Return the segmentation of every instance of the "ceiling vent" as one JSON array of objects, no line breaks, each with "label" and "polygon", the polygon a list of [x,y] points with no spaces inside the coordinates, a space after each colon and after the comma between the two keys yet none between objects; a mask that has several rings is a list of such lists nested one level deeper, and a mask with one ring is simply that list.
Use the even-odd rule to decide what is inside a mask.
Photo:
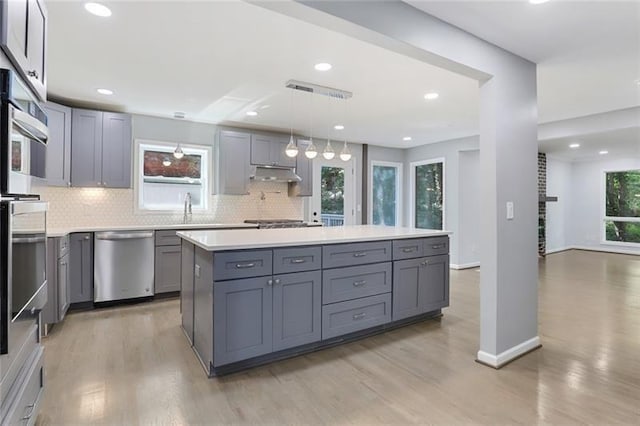
[{"label": "ceiling vent", "polygon": [[312,83],[304,82],[296,80],[290,80],[286,82],[285,87],[306,92],[316,94],[327,96],[338,99],[342,99],[346,100],[352,97],[354,93],[350,92],[325,86],[317,85]]}]

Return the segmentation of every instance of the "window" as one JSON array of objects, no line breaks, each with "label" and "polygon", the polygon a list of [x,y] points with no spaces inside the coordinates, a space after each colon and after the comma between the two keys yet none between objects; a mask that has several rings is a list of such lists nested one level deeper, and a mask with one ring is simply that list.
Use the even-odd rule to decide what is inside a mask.
[{"label": "window", "polygon": [[400,225],[401,219],[401,195],[402,163],[372,161],[370,172],[370,198],[369,223],[377,225],[396,226]]},{"label": "window", "polygon": [[604,238],[606,242],[627,243],[640,244],[640,170],[605,172],[605,201]]},{"label": "window", "polygon": [[411,163],[412,173],[411,185],[412,203],[412,223],[416,228],[437,229],[444,229],[444,159],[435,159],[415,163]]},{"label": "window", "polygon": [[145,211],[182,211],[187,193],[191,196],[193,212],[206,211],[208,207],[210,181],[209,177],[211,148],[180,145],[185,155],[179,159],[174,157],[173,152],[176,147],[176,143],[148,141],[136,141],[137,149],[137,209]]}]

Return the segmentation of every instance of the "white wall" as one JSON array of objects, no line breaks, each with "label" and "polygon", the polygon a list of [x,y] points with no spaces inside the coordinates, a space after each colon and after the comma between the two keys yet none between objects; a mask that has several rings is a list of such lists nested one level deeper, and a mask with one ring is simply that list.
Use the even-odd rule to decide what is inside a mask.
[{"label": "white wall", "polygon": [[626,159],[610,159],[598,161],[576,162],[572,164],[571,181],[571,212],[566,234],[571,245],[575,247],[609,251],[616,251],[640,254],[640,248],[622,246],[609,243],[602,243],[603,232],[604,198],[604,171],[610,171],[636,169],[640,169],[640,158],[630,158]]},{"label": "white wall", "polygon": [[482,205],[480,185],[480,150],[458,151],[459,163],[458,226],[458,255],[457,266],[463,268],[477,266],[480,264],[480,216],[479,216]]},{"label": "white wall", "polygon": [[571,163],[547,157],[547,179],[546,194],[549,196],[558,196],[558,202],[550,202],[546,204],[547,211],[546,220],[546,252],[550,253],[562,250],[568,248],[570,244],[567,232],[567,228],[571,221],[571,206],[572,196],[571,181],[572,165]]}]

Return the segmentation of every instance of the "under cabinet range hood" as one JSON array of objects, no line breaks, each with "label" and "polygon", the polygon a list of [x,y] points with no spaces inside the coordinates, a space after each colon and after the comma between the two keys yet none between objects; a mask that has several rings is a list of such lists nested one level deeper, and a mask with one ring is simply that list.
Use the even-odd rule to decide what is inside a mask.
[{"label": "under cabinet range hood", "polygon": [[273,166],[255,166],[250,176],[250,180],[265,182],[299,182],[303,180],[295,173],[293,168],[289,168]]}]

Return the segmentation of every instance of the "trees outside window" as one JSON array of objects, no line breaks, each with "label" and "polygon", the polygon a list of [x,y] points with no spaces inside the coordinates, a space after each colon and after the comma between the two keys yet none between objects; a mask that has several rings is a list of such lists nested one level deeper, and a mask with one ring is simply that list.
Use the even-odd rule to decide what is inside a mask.
[{"label": "trees outside window", "polygon": [[606,241],[615,242],[640,244],[640,170],[605,172],[605,209],[604,232]]},{"label": "trees outside window", "polygon": [[431,161],[421,164],[414,165],[414,177],[414,213],[415,227],[420,228],[443,230],[444,212],[444,161]]},{"label": "trees outside window", "polygon": [[381,162],[372,162],[371,173],[371,223],[377,225],[395,226],[399,224],[401,164]]}]

